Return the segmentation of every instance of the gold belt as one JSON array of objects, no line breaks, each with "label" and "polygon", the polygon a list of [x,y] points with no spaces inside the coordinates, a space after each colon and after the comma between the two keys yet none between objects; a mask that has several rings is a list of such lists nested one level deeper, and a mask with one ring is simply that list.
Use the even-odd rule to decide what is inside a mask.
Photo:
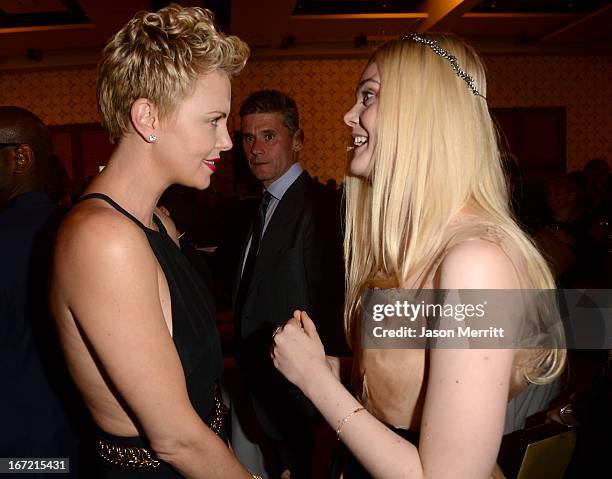
[{"label": "gold belt", "polygon": [[211,417],[213,418],[209,417],[206,422],[213,431],[225,442],[224,426],[226,418],[229,413],[229,409],[223,404],[220,392],[218,386],[217,387],[214,398],[215,404],[214,410]]},{"label": "gold belt", "polygon": [[102,439],[97,439],[97,451],[99,456],[106,462],[118,466],[137,469],[154,469],[160,466],[161,462],[156,457],[154,452],[144,447],[130,446],[126,446],[110,443]]},{"label": "gold belt", "polygon": [[[100,458],[106,462],[117,466],[135,469],[156,469],[162,464],[153,451],[145,447],[135,446],[126,446],[109,442],[104,439],[97,438],[97,452]],[[215,404],[214,411],[206,422],[214,433],[215,432],[225,442],[224,433],[223,435],[225,419],[229,411],[227,407],[222,403],[218,389],[215,395]]]}]

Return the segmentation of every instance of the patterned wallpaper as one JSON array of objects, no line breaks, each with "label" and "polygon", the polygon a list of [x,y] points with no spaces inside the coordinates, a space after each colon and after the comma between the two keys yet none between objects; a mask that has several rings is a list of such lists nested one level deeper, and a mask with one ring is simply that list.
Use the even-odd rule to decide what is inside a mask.
[{"label": "patterned wallpaper", "polygon": [[485,59],[488,72],[489,98],[491,107],[566,107],[567,171],[580,169],[589,160],[598,157],[604,157],[612,165],[612,136],[610,132],[612,125],[612,57],[581,56],[577,57],[550,56],[546,57],[489,57]]},{"label": "patterned wallpaper", "polygon": [[95,86],[96,82],[96,73],[95,68],[80,69],[75,68],[59,70],[7,72],[0,72],[0,104],[21,106],[34,112],[49,125],[56,125],[98,122],[99,118],[97,112]]},{"label": "patterned wallpaper", "polygon": [[[612,57],[583,56],[509,57],[486,57],[489,81],[489,102],[491,107],[567,107],[567,171],[581,168],[586,161],[595,157],[603,157],[612,162],[612,136],[609,129],[612,124]],[[342,116],[352,103],[354,88],[365,64],[364,60],[293,60],[251,62],[242,75],[234,81],[232,106],[235,112],[243,99],[252,91],[263,88],[274,88],[284,91],[295,98],[299,106],[306,139],[300,158],[313,175],[317,175],[324,181],[331,177],[341,180],[346,158],[345,148],[348,140],[348,130],[342,122]],[[95,102],[95,68],[90,67],[45,71],[0,72],[0,105],[12,104],[22,106],[35,112],[50,125],[56,125],[94,122],[98,120]],[[239,120],[235,115],[231,121],[239,128]]]}]

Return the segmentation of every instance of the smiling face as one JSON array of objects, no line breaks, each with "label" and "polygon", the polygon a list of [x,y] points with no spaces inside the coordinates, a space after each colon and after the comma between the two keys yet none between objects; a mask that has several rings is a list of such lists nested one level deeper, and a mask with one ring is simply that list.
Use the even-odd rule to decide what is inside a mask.
[{"label": "smiling face", "polygon": [[196,81],[193,93],[183,101],[171,117],[161,123],[157,135],[158,139],[155,145],[156,152],[161,155],[172,177],[172,182],[200,189],[204,189],[209,186],[211,177],[217,167],[216,163],[220,160],[220,152],[228,150],[233,146],[227,128],[227,118],[230,110],[231,90],[230,79],[222,72],[216,71],[209,74],[200,76]]},{"label": "smiling face", "polygon": [[255,177],[267,187],[283,175],[298,158],[298,153],[302,146],[302,133],[299,129],[292,134],[283,122],[283,114],[278,112],[270,113],[254,113],[243,116],[242,120],[243,148],[250,167]]},{"label": "smiling face", "polygon": [[356,101],[352,108],[345,114],[344,121],[351,129],[351,133],[353,152],[352,158],[349,164],[349,173],[358,176],[367,177],[372,172],[374,152],[376,144],[376,139],[378,107],[378,95],[380,88],[380,76],[376,63],[372,62],[366,68],[362,75],[356,91]]}]

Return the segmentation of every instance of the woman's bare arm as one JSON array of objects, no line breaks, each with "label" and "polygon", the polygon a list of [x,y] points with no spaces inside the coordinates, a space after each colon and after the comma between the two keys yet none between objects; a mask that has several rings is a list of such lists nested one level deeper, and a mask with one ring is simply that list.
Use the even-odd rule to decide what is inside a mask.
[{"label": "woman's bare arm", "polygon": [[159,294],[157,263],[148,243],[140,229],[111,210],[95,207],[95,214],[74,214],[61,229],[57,247],[55,280],[82,333],[90,344],[102,368],[143,430],[158,456],[171,464],[185,476],[194,478],[251,477],[221,440],[203,422],[191,406],[180,361],[163,315]]},{"label": "woman's bare arm", "polygon": [[[340,437],[355,456],[375,478],[488,478],[493,470],[502,433],[514,352],[510,350],[457,350],[439,349],[430,351],[430,367],[418,449],[389,429],[366,411],[356,413],[342,426]],[[274,362],[285,376],[303,390],[335,430],[346,416],[361,405],[339,382],[329,367],[313,324],[303,312],[300,318],[294,317],[275,338]],[[519,286],[512,263],[498,246],[484,241],[470,241],[457,247],[451,251],[441,266],[440,287],[446,289],[511,289]]]}]

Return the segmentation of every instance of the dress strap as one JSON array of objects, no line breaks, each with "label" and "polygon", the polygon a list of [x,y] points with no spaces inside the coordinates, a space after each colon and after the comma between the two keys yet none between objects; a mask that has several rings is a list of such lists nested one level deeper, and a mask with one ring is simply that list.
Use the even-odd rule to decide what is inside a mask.
[{"label": "dress strap", "polygon": [[[155,231],[148,227],[147,227],[140,221],[130,213],[122,207],[111,198],[105,194],[95,192],[97,193],[91,193],[83,196],[78,199],[78,203],[90,199],[100,199],[106,202],[116,210],[124,215],[135,223],[142,229],[145,231]],[[158,227],[160,232],[166,234],[166,230],[161,221],[154,214],[153,219]]]}]

